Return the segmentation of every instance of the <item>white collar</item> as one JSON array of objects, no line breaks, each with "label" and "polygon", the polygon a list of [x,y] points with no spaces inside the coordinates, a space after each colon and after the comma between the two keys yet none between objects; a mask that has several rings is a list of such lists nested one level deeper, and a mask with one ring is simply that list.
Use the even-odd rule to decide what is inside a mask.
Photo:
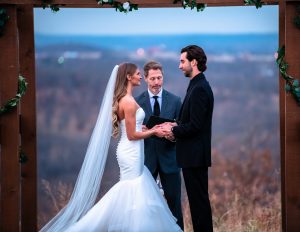
[{"label": "white collar", "polygon": [[162,87],[160,91],[157,95],[154,95],[148,88],[148,93],[150,98],[152,98],[154,96],[158,96],[158,98],[162,98]]}]

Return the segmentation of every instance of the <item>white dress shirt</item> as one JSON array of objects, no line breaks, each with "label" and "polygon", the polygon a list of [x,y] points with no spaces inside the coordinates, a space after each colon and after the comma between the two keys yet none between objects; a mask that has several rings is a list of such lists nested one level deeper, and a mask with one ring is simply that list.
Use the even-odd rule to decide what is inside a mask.
[{"label": "white dress shirt", "polygon": [[162,99],[162,87],[160,91],[157,95],[154,95],[148,88],[148,93],[150,98],[150,102],[152,111],[153,113],[155,100],[153,97],[154,96],[158,96],[158,97],[157,99],[160,107],[160,111],[161,111]]}]

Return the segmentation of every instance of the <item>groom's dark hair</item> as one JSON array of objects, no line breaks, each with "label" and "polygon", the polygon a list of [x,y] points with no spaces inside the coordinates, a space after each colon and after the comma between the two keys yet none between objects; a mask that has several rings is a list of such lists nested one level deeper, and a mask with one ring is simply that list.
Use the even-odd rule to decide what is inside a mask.
[{"label": "groom's dark hair", "polygon": [[199,71],[204,72],[207,68],[206,64],[207,60],[206,54],[205,54],[204,50],[200,47],[196,45],[190,45],[181,49],[181,53],[187,52],[187,59],[191,62],[194,58],[197,62],[197,66],[199,70]]}]

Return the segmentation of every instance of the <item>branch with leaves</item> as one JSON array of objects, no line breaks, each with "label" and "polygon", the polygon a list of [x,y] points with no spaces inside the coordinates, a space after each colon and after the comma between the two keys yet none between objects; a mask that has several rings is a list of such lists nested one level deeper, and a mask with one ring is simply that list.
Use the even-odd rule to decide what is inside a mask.
[{"label": "branch with leaves", "polygon": [[7,12],[5,8],[0,8],[0,35],[1,37],[4,33],[4,29],[5,25],[9,18],[9,15],[8,17]]},{"label": "branch with leaves", "polygon": [[244,0],[245,5],[255,5],[255,6],[257,9],[262,7],[263,4],[262,4],[261,0]]},{"label": "branch with leaves", "polygon": [[130,1],[127,1],[123,3],[117,1],[111,0],[96,0],[98,4],[102,6],[107,4],[113,6],[116,10],[121,12],[128,13],[130,11],[134,10],[138,10],[138,6],[139,5],[130,3]]},{"label": "branch with leaves", "polygon": [[15,97],[9,100],[4,106],[0,108],[0,116],[6,113],[11,111],[19,102],[21,98],[25,93],[27,89],[27,83],[25,78],[20,75],[19,74],[18,83],[18,91]]},{"label": "branch with leaves", "polygon": [[282,77],[285,79],[286,83],[285,88],[286,92],[291,92],[298,103],[300,106],[300,93],[299,80],[298,80],[287,74],[288,64],[284,59],[285,55],[285,46],[282,46],[282,47],[278,49],[277,53],[275,54],[276,62],[278,66]]},{"label": "branch with leaves", "polygon": [[59,7],[59,5],[57,4],[52,4],[50,3],[54,0],[42,0],[42,7],[43,9],[50,8],[52,12],[56,13],[57,12],[60,10]]},{"label": "branch with leaves", "polygon": [[191,10],[195,9],[198,11],[196,12],[203,11],[206,7],[208,5],[201,3],[197,3],[196,0],[174,0],[173,3],[173,4],[177,4],[177,3],[181,2],[182,6],[184,9],[189,8],[191,8]]}]

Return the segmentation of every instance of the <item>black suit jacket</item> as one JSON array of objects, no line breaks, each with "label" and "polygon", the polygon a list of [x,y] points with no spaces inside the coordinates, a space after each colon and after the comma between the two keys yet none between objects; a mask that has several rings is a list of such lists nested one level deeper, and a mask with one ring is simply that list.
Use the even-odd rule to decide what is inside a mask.
[{"label": "black suit jacket", "polygon": [[[176,161],[175,143],[158,137],[153,136],[144,140],[145,164],[152,174],[156,170],[158,165],[163,172],[168,174],[172,173],[176,173],[180,171]],[[179,97],[163,89],[162,96],[162,103],[160,116],[164,118],[174,119],[178,119],[181,106],[181,101]],[[144,124],[146,124],[148,120],[153,113],[152,112],[148,90],[139,95],[136,99],[137,103],[142,107],[145,112]]]},{"label": "black suit jacket", "polygon": [[176,155],[178,165],[183,168],[194,167],[206,167],[211,166],[211,141],[212,119],[214,100],[213,93],[210,86],[203,73],[200,73],[191,80],[179,116],[179,125],[173,128],[173,132],[176,139]]}]

